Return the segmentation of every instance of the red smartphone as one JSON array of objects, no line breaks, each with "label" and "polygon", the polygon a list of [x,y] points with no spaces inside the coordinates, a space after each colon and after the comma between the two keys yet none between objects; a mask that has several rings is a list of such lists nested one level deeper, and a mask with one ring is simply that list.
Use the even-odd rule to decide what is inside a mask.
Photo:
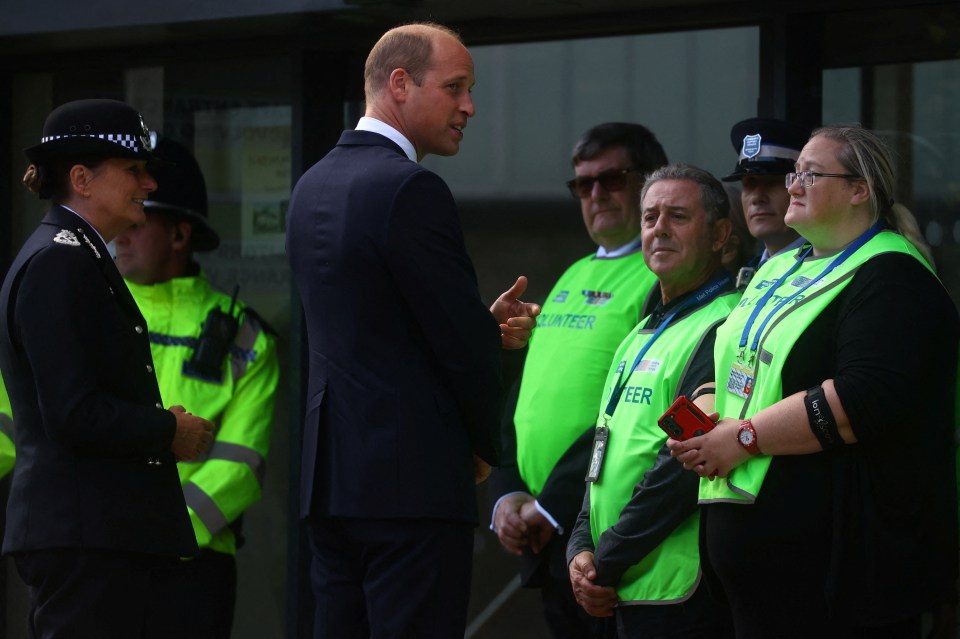
[{"label": "red smartphone", "polygon": [[693,437],[702,435],[711,430],[715,424],[705,413],[685,396],[680,396],[676,400],[658,421],[659,426],[672,438],[679,441],[683,441]]}]

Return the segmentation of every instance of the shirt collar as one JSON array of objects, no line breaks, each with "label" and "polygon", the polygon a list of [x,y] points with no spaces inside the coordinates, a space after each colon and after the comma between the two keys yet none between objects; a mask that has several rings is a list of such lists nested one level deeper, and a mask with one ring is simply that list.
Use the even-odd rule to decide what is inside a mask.
[{"label": "shirt collar", "polygon": [[767,249],[765,248],[760,257],[760,266],[772,257],[788,252],[797,250],[806,243],[806,239],[801,236],[799,237],[779,251],[775,255],[771,255]]},{"label": "shirt collar", "polygon": [[639,248],[641,244],[641,239],[638,235],[636,239],[618,248],[608,251],[603,247],[599,245],[596,256],[599,258],[617,258],[633,252]]},{"label": "shirt collar", "polygon": [[95,226],[88,221],[81,215],[72,209],[67,206],[60,204],[61,207],[75,215],[79,218],[83,220],[98,236],[105,247],[109,245],[104,239]]},{"label": "shirt collar", "polygon": [[377,119],[363,115],[360,119],[356,127],[357,131],[367,131],[377,133],[386,137],[397,144],[403,151],[411,161],[417,162],[416,152],[414,146],[406,137],[393,127]]}]

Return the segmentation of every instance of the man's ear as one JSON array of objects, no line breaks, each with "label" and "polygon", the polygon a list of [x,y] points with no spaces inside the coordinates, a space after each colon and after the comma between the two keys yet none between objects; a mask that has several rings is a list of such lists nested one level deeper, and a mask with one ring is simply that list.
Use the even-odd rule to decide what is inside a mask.
[{"label": "man's ear", "polygon": [[191,223],[186,221],[178,221],[173,224],[172,230],[173,232],[173,239],[172,244],[175,251],[185,250],[189,247],[192,234],[193,227]]},{"label": "man's ear", "polygon": [[712,248],[714,252],[722,252],[729,239],[732,232],[732,221],[728,218],[720,218],[713,223],[712,236]]},{"label": "man's ear", "polygon": [[412,82],[412,78],[406,70],[402,68],[397,68],[392,71],[388,79],[387,88],[396,102],[404,102],[407,97],[410,83]]}]

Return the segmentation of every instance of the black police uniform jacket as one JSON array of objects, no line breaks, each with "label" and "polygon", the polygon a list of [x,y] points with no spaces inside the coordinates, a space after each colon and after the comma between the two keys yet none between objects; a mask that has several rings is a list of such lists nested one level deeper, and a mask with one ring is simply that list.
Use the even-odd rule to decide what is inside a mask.
[{"label": "black police uniform jacket", "polygon": [[54,205],[17,255],[0,290],[0,363],[15,415],[17,458],[10,489],[3,553],[55,548],[106,549],[174,556],[193,556],[197,549],[170,447],[175,431],[175,416],[163,409],[152,362],[146,324],[99,235],[82,218],[63,208]]}]

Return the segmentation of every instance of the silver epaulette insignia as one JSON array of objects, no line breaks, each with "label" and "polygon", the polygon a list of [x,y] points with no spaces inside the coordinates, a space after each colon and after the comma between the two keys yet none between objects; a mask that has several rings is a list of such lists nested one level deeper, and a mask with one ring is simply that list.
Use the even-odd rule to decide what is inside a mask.
[{"label": "silver epaulette insignia", "polygon": [[53,239],[54,242],[66,245],[75,246],[80,246],[80,243],[76,236],[70,231],[63,229],[56,234]]},{"label": "silver epaulette insignia", "polygon": [[93,252],[95,256],[98,260],[101,259],[101,255],[95,246],[89,238],[83,231],[82,229],[78,228],[78,232],[80,232],[85,242]]}]

